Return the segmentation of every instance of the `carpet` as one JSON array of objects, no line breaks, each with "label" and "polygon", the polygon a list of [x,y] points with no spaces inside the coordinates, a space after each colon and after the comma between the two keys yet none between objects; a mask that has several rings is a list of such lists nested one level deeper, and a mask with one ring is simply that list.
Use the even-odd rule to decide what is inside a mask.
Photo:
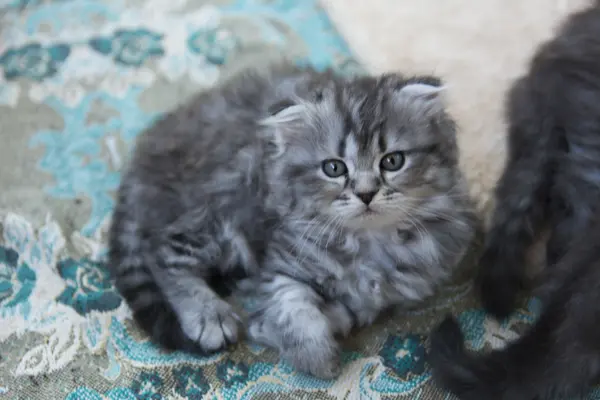
[{"label": "carpet", "polygon": [[[538,305],[530,299],[509,321],[501,325],[487,318],[474,301],[469,280],[462,276],[416,310],[391,313],[345,342],[343,375],[331,382],[296,373],[270,350],[245,341],[209,357],[159,351],[132,323],[129,310],[115,290],[106,269],[106,232],[122,167],[137,135],[161,114],[248,65],[260,65],[283,57],[351,74],[364,72],[316,0],[0,0],[0,399],[48,400],[53,399],[85,400],[240,399],[450,399],[430,382],[427,331],[450,311],[458,313],[471,347],[481,349],[500,346],[517,336],[535,317]],[[370,53],[355,46],[356,55],[366,61]],[[468,256],[465,266],[474,264]]]}]

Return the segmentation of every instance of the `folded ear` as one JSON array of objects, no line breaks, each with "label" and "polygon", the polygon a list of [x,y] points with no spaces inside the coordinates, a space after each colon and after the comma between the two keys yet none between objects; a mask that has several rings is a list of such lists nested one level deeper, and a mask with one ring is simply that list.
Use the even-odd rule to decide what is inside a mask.
[{"label": "folded ear", "polygon": [[295,102],[291,100],[283,100],[272,105],[267,109],[271,115],[258,122],[263,126],[268,128],[273,142],[277,147],[279,152],[283,152],[285,148],[303,128],[307,124],[309,113],[308,108],[308,104],[300,102]]},{"label": "folded ear", "polygon": [[428,116],[434,116],[442,113],[445,109],[445,103],[443,94],[445,91],[445,86],[422,82],[410,82],[396,89],[394,96],[396,102],[404,106],[408,105]]}]

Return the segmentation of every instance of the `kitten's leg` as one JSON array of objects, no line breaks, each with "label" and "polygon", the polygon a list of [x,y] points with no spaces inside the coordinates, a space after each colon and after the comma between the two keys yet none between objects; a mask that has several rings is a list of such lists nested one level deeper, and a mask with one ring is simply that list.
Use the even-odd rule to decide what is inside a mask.
[{"label": "kitten's leg", "polygon": [[223,300],[208,286],[204,280],[183,269],[171,268],[156,273],[157,277],[157,282],[177,315],[181,328],[187,337],[196,343],[206,352],[213,352],[237,341],[238,328],[237,323],[237,317],[229,304]]},{"label": "kitten's leg", "polygon": [[321,378],[333,378],[339,374],[340,366],[338,345],[334,338],[329,319],[323,313],[320,308],[321,299],[311,287],[284,275],[277,275],[262,281],[257,289],[259,297],[256,311],[250,317],[248,329],[249,336],[255,341],[279,350],[283,358],[299,370]]},{"label": "kitten's leg", "polygon": [[521,337],[503,348],[484,355],[469,354],[464,346],[464,337],[456,320],[446,319],[432,334],[430,358],[434,378],[438,384],[463,400],[546,400],[562,398],[571,399],[584,395],[591,387],[600,374],[600,344],[597,339],[598,295],[593,296],[596,303],[586,304],[585,296],[575,293],[569,299],[559,296],[552,299],[554,304],[547,306],[535,325]]},{"label": "kitten's leg", "polygon": [[324,315],[328,318],[331,329],[334,335],[338,335],[345,338],[355,326],[360,325],[359,316],[357,315],[345,305],[338,301],[325,303],[322,308]]},{"label": "kitten's leg", "polygon": [[215,351],[237,340],[238,329],[235,316],[230,306],[216,295],[202,278],[202,274],[217,268],[214,261],[220,259],[221,249],[216,242],[197,233],[192,240],[184,235],[164,235],[155,242],[150,239],[143,240],[137,235],[124,229],[123,226],[136,226],[121,219],[115,219],[118,224],[111,235],[109,263],[117,288],[128,304],[138,325],[151,336],[153,341],[168,349],[203,353]]},{"label": "kitten's leg", "polygon": [[[552,214],[551,219],[553,227],[551,235],[546,245],[546,253],[547,263],[550,267],[556,265],[560,260],[569,250],[574,243],[574,238],[578,237],[581,233],[589,229],[590,222],[594,220],[594,212],[595,204],[589,204],[590,200],[596,197],[589,194],[589,183],[585,181],[581,182],[577,177],[563,176],[558,177],[556,187],[552,194]],[[580,193],[587,193],[587,196],[580,196]]]},{"label": "kitten's leg", "polygon": [[571,399],[585,394],[600,374],[600,342],[597,337],[600,311],[600,292],[597,288],[600,281],[600,253],[597,249],[598,234],[592,236],[587,245],[574,247],[549,273],[548,291],[541,316],[526,333],[503,349],[495,350],[487,354],[477,355],[468,353],[464,345],[464,338],[456,321],[448,318],[432,333],[430,359],[434,378],[438,384],[465,400],[541,400],[562,398]]},{"label": "kitten's leg", "polygon": [[575,222],[570,219],[564,219],[556,224],[553,228],[549,239],[546,245],[546,262],[547,266],[552,267],[560,261],[568,251],[574,236],[578,232],[574,229],[578,226]]},{"label": "kitten's leg", "polygon": [[[505,318],[513,311],[518,293],[524,287],[526,274],[525,265],[526,252],[532,245],[544,216],[542,195],[531,187],[531,182],[525,179],[520,181],[522,165],[513,165],[508,168],[499,185],[497,199],[498,204],[494,215],[491,229],[487,235],[484,251],[479,261],[480,271],[478,278],[478,283],[481,299],[486,310],[497,318]],[[535,188],[541,192],[542,188]]]},{"label": "kitten's leg", "polygon": [[550,121],[537,120],[542,112],[531,108],[536,99],[529,99],[526,87],[516,85],[511,94],[511,125],[509,133],[509,157],[505,169],[496,189],[496,206],[490,230],[487,235],[484,251],[479,263],[480,267],[478,282],[481,299],[486,310],[498,318],[505,318],[513,311],[518,294],[524,285],[526,276],[525,265],[526,252],[532,245],[547,215],[548,198],[553,176],[551,160],[553,141],[552,125]]}]

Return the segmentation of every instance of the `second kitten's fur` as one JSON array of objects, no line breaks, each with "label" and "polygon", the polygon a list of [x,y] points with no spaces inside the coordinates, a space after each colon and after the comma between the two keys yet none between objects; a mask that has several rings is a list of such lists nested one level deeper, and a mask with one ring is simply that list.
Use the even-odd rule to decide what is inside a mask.
[{"label": "second kitten's fur", "polygon": [[467,353],[463,343],[464,338],[455,320],[447,319],[432,335],[431,360],[435,377],[440,384],[465,400],[527,400],[570,399],[585,393],[600,376],[600,216],[598,208],[600,201],[600,4],[570,17],[556,37],[541,47],[532,62],[529,73],[515,83],[509,98],[509,134],[510,154],[507,166],[497,188],[497,207],[481,263],[480,291],[485,309],[498,318],[504,318],[514,310],[519,291],[525,286],[525,252],[545,225],[553,232],[547,244],[547,266],[539,292],[543,306],[541,316],[528,332],[505,348],[478,356]]},{"label": "second kitten's fur", "polygon": [[230,305],[217,294],[212,283],[234,284],[239,281],[241,292],[254,306],[247,329],[252,339],[275,348],[298,369],[326,378],[338,374],[338,345],[334,336],[347,334],[352,327],[371,323],[382,309],[393,305],[417,302],[432,294],[437,286],[449,276],[469,245],[475,222],[458,167],[454,125],[444,110],[439,82],[432,78],[405,79],[397,75],[345,79],[333,74],[287,66],[263,74],[246,73],[213,90],[205,92],[186,105],[164,117],[141,136],[129,168],[123,178],[111,229],[110,264],[118,288],[129,304],[139,325],[166,348],[213,352],[238,339],[238,323]]}]

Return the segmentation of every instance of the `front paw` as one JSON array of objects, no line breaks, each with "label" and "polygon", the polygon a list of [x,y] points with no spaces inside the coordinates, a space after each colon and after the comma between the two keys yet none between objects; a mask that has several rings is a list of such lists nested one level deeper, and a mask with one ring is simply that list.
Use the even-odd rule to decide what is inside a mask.
[{"label": "front paw", "polygon": [[201,310],[192,310],[180,316],[181,324],[183,330],[190,339],[194,341],[206,352],[210,353],[224,348],[228,345],[237,342],[238,334],[238,322],[239,318],[228,303],[218,298],[215,298],[210,301],[202,305]]},{"label": "front paw", "polygon": [[515,265],[518,261],[513,259],[510,255],[504,255],[492,248],[487,248],[479,262],[479,274],[477,284],[481,301],[485,310],[499,320],[505,319],[515,310],[519,293],[523,286],[523,278],[518,272],[519,265]]},{"label": "front paw", "polygon": [[309,343],[302,343],[292,348],[285,349],[282,353],[282,358],[292,365],[296,369],[301,372],[307,373],[321,379],[332,379],[340,375],[341,369],[340,352],[337,343],[331,338]]},{"label": "front paw", "polygon": [[251,318],[248,325],[248,336],[254,341],[279,350],[281,357],[298,371],[310,374],[322,379],[331,379],[340,374],[340,358],[338,345],[334,338],[327,321],[323,318],[302,318],[307,316],[300,313],[296,315],[295,325],[279,325],[271,319],[266,320],[262,318]]}]

